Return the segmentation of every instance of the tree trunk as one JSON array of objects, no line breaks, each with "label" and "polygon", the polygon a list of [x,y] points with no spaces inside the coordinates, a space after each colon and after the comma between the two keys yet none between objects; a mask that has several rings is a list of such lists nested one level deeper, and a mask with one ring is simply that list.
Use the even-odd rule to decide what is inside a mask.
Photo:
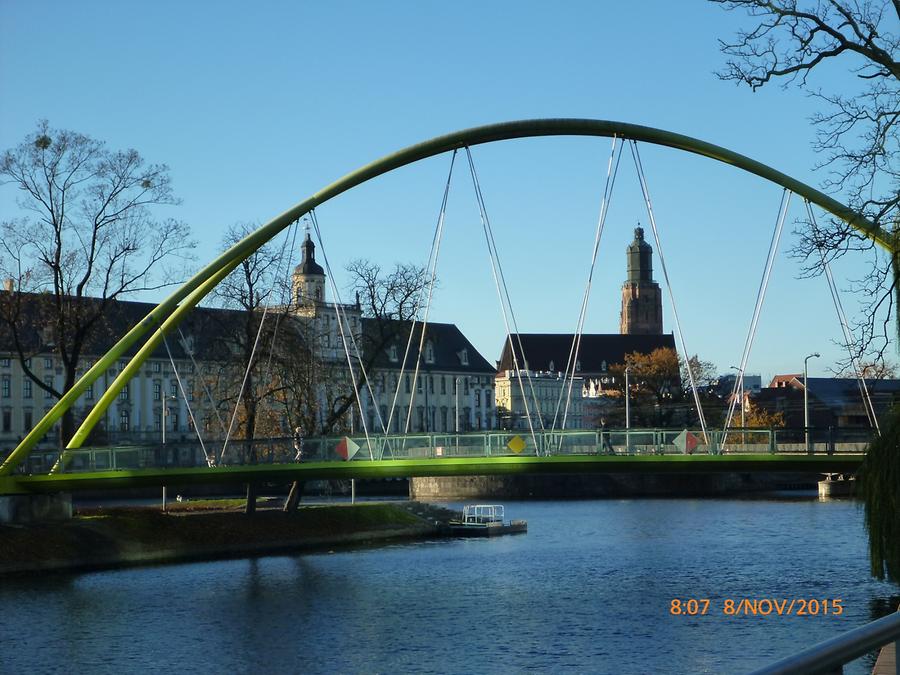
[{"label": "tree trunk", "polygon": [[256,510],[256,506],[258,487],[256,483],[248,483],[246,487],[246,496],[245,515],[253,515]]},{"label": "tree trunk", "polygon": [[283,509],[285,513],[295,512],[302,497],[302,493],[304,485],[304,481],[294,481],[291,486],[288,496],[284,504]]}]

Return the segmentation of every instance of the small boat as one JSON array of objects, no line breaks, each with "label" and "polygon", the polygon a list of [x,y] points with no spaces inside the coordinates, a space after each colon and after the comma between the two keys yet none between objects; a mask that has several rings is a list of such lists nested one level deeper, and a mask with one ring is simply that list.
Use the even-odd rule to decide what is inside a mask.
[{"label": "small boat", "polygon": [[527,521],[523,520],[504,521],[504,505],[484,505],[465,505],[460,519],[448,521],[451,534],[457,536],[477,536],[486,537],[527,532]]}]

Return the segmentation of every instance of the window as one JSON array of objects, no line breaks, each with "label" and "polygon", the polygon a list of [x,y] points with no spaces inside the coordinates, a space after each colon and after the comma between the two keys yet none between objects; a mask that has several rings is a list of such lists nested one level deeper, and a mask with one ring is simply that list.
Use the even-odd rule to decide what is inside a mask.
[{"label": "window", "polygon": [[576,360],[575,369],[578,372],[582,371],[581,370],[581,364],[580,360]]},{"label": "window", "polygon": [[4,358],[0,358],[0,367],[9,368],[11,363],[11,359],[8,357],[2,357]]},{"label": "window", "polygon": [[[43,380],[44,384],[48,387],[53,388],[53,376],[45,376]],[[51,399],[52,395],[50,391],[44,390],[44,399]]]},{"label": "window", "polygon": [[187,388],[187,392],[188,400],[190,401],[194,401],[194,382],[189,380]]},{"label": "window", "polygon": [[11,432],[11,410],[5,409],[2,413],[2,432]]},{"label": "window", "polygon": [[152,362],[152,372],[156,373],[160,373],[162,370],[162,366],[161,362],[157,361],[153,361],[155,362]]},{"label": "window", "polygon": [[44,360],[44,369],[53,369],[54,364],[53,363],[53,358],[49,357],[45,357]]},{"label": "window", "polygon": [[434,394],[434,376],[430,374],[428,378],[429,382],[429,392],[430,394]]},{"label": "window", "polygon": [[432,365],[435,361],[435,357],[433,344],[430,341],[425,344],[425,362]]},{"label": "window", "polygon": [[405,375],[405,391],[408,395],[411,391],[410,378],[409,374]]},{"label": "window", "polygon": [[448,409],[445,407],[441,407],[441,431],[446,433],[447,429],[447,421]]},{"label": "window", "polygon": [[127,364],[128,363],[124,360],[120,360],[118,366],[119,370],[121,371],[125,369]]},{"label": "window", "polygon": [[11,383],[9,374],[2,376],[2,394],[2,398],[10,398],[11,394]]},{"label": "window", "polygon": [[188,372],[191,374],[194,374],[195,372],[195,363],[192,361],[189,366],[188,368]]},{"label": "window", "polygon": [[459,356],[461,364],[466,366],[469,365],[468,354],[468,353],[467,349],[463,349],[460,353],[459,351]]},{"label": "window", "polygon": [[177,380],[170,380],[170,397],[177,398],[178,391],[178,387]]},{"label": "window", "polygon": [[423,393],[423,384],[424,376],[420,378],[417,378],[417,392],[419,393]]},{"label": "window", "polygon": [[120,410],[119,421],[119,432],[128,432],[130,429],[130,412],[125,409]]},{"label": "window", "polygon": [[389,351],[389,360],[392,362],[396,362],[399,360],[397,346],[395,345],[391,345]]},{"label": "window", "polygon": [[161,413],[155,413],[154,416],[154,430],[158,432],[159,431],[161,431]]},{"label": "window", "polygon": [[33,384],[31,380],[27,378],[23,380],[23,398],[28,399],[32,399],[32,384]]},{"label": "window", "polygon": [[93,386],[94,388],[93,382],[86,387],[84,395],[86,400],[93,400],[94,396],[94,391]]},{"label": "window", "polygon": [[446,394],[446,377],[442,375],[440,381],[440,393],[442,394]]},{"label": "window", "polygon": [[23,418],[24,428],[27,432],[31,430],[33,426],[33,414],[31,410],[25,410],[23,413]]},{"label": "window", "polygon": [[130,396],[130,383],[127,383],[121,390],[119,393],[119,397],[120,401],[128,401]]},{"label": "window", "polygon": [[418,431],[425,431],[425,422],[424,409],[422,406],[418,406],[417,409]]},{"label": "window", "polygon": [[469,380],[468,376],[463,378],[464,390],[464,395],[467,396],[469,395]]},{"label": "window", "polygon": [[485,392],[485,408],[490,410],[492,403],[492,390],[488,388]]},{"label": "window", "polygon": [[26,358],[24,361],[24,365],[26,368],[30,368],[32,363],[32,362],[31,358]]},{"label": "window", "polygon": [[162,389],[161,380],[153,380],[153,398],[152,400],[156,401],[160,401],[162,396],[161,393]]},{"label": "window", "polygon": [[474,391],[474,404],[476,407],[480,407],[481,403],[481,390],[476,388]]}]

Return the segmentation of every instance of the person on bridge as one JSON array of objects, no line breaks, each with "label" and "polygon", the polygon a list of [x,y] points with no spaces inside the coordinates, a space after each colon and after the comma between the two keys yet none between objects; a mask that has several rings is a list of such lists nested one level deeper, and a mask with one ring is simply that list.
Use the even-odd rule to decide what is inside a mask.
[{"label": "person on bridge", "polygon": [[615,451],[610,441],[605,418],[601,418],[600,445],[601,452],[610,455],[614,455]]},{"label": "person on bridge", "polygon": [[297,426],[294,430],[293,435],[293,445],[296,454],[295,454],[294,462],[301,462],[303,454],[303,435],[301,426]]}]

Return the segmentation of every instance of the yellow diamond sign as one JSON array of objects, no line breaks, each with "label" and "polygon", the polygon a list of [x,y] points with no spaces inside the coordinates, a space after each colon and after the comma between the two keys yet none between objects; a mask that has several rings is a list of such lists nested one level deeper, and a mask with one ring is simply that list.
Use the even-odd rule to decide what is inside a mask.
[{"label": "yellow diamond sign", "polygon": [[517,435],[512,438],[507,444],[507,447],[514,453],[518,454],[522,452],[526,447],[526,443],[521,436]]}]

